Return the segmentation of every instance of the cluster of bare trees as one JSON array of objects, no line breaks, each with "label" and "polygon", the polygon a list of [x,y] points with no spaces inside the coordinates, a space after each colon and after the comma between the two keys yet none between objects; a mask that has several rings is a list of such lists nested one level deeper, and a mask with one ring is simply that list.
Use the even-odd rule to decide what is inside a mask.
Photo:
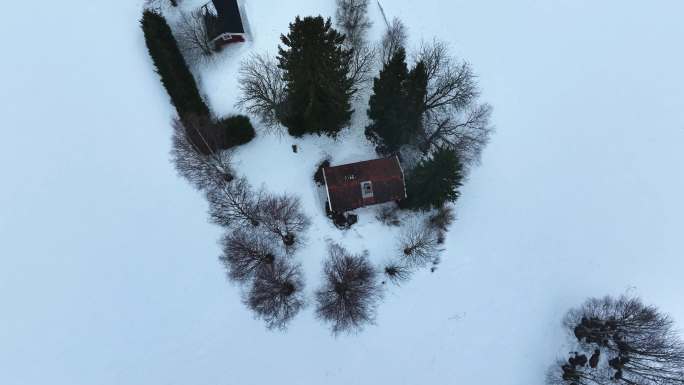
[{"label": "cluster of bare trees", "polygon": [[316,313],[319,318],[330,323],[333,334],[358,331],[365,325],[374,321],[377,305],[382,296],[382,289],[378,282],[378,273],[365,255],[353,255],[339,245],[331,244],[329,248],[329,257],[324,266],[324,284],[316,293]]},{"label": "cluster of bare trees", "polygon": [[186,119],[182,121],[178,119],[173,122],[172,159],[178,172],[196,188],[204,192],[209,203],[209,215],[213,222],[226,228],[226,234],[222,241],[222,254],[219,258],[226,269],[229,279],[249,287],[245,299],[247,306],[271,328],[284,328],[292,317],[304,306],[302,290],[303,282],[300,266],[290,260],[293,253],[303,242],[303,234],[310,224],[309,219],[304,215],[299,198],[288,195],[273,195],[261,189],[255,191],[244,177],[234,178],[229,150],[218,150],[212,143],[212,139],[203,128],[202,120]]},{"label": "cluster of bare trees", "polygon": [[288,195],[270,195],[261,190],[255,193],[243,177],[207,193],[210,209],[210,216],[214,222],[227,228],[228,233],[222,241],[223,253],[220,259],[226,269],[229,278],[243,284],[251,284],[244,302],[256,315],[264,320],[269,328],[284,328],[294,315],[304,306],[302,273],[299,265],[291,261],[292,254],[303,242],[302,233],[308,228],[310,221],[302,212],[299,199]]},{"label": "cluster of bare trees", "polygon": [[568,360],[561,360],[550,369],[547,379],[548,385],[603,385],[614,384],[637,385],[684,385],[684,345],[673,327],[673,321],[655,307],[644,305],[639,298],[622,296],[617,299],[610,297],[588,299],[581,307],[569,311],[564,320],[564,326],[576,342],[577,349]]}]

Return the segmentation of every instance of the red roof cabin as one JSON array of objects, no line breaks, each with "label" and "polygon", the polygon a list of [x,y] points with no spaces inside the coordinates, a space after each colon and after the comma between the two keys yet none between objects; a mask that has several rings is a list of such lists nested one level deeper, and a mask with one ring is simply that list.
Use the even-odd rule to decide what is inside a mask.
[{"label": "red roof cabin", "polygon": [[371,205],[401,200],[407,198],[404,175],[398,156],[385,158],[323,168],[323,173],[328,199],[328,207],[330,211],[340,213]]},{"label": "red roof cabin", "polygon": [[219,50],[226,45],[245,41],[245,30],[238,0],[212,0],[202,6],[207,32],[216,50]]}]

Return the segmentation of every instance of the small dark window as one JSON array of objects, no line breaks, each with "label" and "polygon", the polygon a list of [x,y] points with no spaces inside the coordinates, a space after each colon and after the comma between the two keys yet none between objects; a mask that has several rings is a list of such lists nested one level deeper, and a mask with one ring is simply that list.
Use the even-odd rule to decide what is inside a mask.
[{"label": "small dark window", "polygon": [[363,198],[369,198],[373,197],[373,193],[372,184],[370,181],[366,181],[361,183],[362,195]]}]

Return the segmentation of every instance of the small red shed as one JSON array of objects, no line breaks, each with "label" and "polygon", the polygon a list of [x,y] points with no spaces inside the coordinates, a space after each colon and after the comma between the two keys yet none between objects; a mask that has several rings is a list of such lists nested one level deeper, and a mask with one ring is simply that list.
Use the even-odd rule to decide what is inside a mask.
[{"label": "small red shed", "polygon": [[238,0],[211,0],[202,7],[204,13],[207,32],[215,47],[219,49],[228,44],[245,41],[245,29],[239,3]]},{"label": "small red shed", "polygon": [[328,199],[328,206],[331,211],[340,213],[371,205],[400,200],[407,198],[403,169],[397,156],[365,161],[337,166],[323,168],[323,173]]}]

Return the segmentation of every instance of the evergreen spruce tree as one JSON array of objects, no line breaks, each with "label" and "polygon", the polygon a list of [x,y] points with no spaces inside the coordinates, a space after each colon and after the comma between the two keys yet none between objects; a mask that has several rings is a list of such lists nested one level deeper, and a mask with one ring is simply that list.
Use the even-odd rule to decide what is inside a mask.
[{"label": "evergreen spruce tree", "polygon": [[406,52],[401,46],[395,52],[390,59],[384,66],[378,78],[374,79],[373,94],[370,99],[368,113],[371,123],[366,129],[366,134],[369,139],[376,143],[378,151],[385,154],[395,152],[403,145],[411,143],[418,133],[422,125],[422,106],[427,90],[427,75],[425,67],[422,62],[409,72],[406,62]]},{"label": "evergreen spruce tree", "polygon": [[308,133],[326,134],[334,136],[350,121],[352,112],[348,92],[350,85],[348,77],[350,51],[343,49],[344,36],[331,27],[331,19],[325,20],[320,16],[314,17],[296,18],[294,23],[290,23],[290,31],[287,36],[281,35],[282,46],[279,47],[279,67],[283,70],[286,83],[286,98],[285,115],[282,120],[291,135],[298,137]]},{"label": "evergreen spruce tree", "polygon": [[405,84],[406,100],[406,107],[405,114],[407,126],[404,145],[409,143],[423,130],[423,121],[424,105],[427,94],[428,77],[426,65],[421,61],[416,64],[409,74]]},{"label": "evergreen spruce tree", "polygon": [[369,103],[368,116],[371,120],[371,124],[366,129],[366,134],[369,139],[376,143],[379,153],[390,153],[398,149],[402,143],[401,133],[405,131],[402,127],[406,124],[403,114],[405,106],[405,99],[404,84],[409,75],[406,60],[406,54],[404,48],[399,48],[384,66],[378,77],[374,79],[373,90]]},{"label": "evergreen spruce tree", "polygon": [[412,209],[419,209],[440,208],[447,202],[454,202],[460,195],[459,188],[462,184],[463,174],[463,167],[456,153],[450,150],[444,148],[435,152],[431,158],[424,160],[412,171],[407,180],[407,194],[408,198],[402,201],[402,207]]}]

